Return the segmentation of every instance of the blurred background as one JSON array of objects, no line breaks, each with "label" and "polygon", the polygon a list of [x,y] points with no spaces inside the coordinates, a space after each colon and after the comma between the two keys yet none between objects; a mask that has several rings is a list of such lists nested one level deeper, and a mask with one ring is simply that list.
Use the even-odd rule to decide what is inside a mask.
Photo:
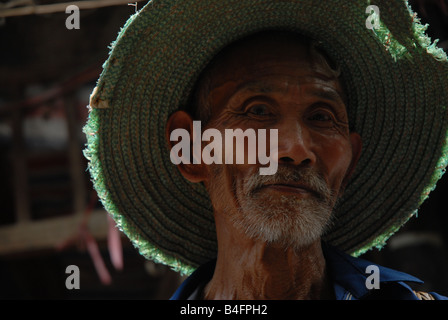
[{"label": "blurred background", "polygon": [[[66,13],[67,2],[52,0],[0,0],[0,299],[168,299],[184,278],[167,267],[145,260],[121,233],[116,229],[99,202],[91,184],[86,161],[82,153],[86,141],[81,129],[87,118],[89,97],[109,52],[108,46],[115,38],[129,16],[142,7],[145,2],[128,3],[122,0],[79,1],[79,29],[67,29],[66,22],[73,12]],[[419,212],[417,219],[413,219],[392,237],[385,248],[368,252],[363,256],[374,262],[412,274],[426,281],[419,289],[448,295],[448,175],[445,175]],[[439,46],[448,52],[448,0],[413,0],[411,5],[425,23],[430,23],[428,33],[432,39],[440,39]],[[80,273],[80,289],[67,290],[66,281],[70,274],[65,272],[69,265],[78,265]],[[70,19],[71,27],[77,25]]]}]

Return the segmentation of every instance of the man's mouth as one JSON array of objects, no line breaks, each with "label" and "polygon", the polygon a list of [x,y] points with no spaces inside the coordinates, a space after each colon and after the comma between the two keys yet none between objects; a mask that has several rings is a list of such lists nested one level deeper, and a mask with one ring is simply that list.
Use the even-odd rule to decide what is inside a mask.
[{"label": "man's mouth", "polygon": [[319,194],[307,185],[299,183],[272,183],[261,186],[261,189],[268,189],[280,192],[286,193],[290,193],[303,195],[308,194],[319,197]]}]

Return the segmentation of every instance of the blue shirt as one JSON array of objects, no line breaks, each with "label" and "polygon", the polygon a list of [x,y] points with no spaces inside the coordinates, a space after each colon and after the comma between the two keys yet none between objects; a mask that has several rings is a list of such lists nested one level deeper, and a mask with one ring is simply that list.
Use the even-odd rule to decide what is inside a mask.
[{"label": "blue shirt", "polygon": [[[323,244],[323,252],[326,262],[327,271],[333,284],[334,292],[336,300],[365,300],[370,299],[389,300],[420,300],[416,293],[407,283],[422,283],[421,280],[405,273],[377,265],[363,259],[353,257],[333,247]],[[217,260],[212,260],[201,266],[184,281],[171,298],[171,300],[197,300],[202,299],[203,289],[212,278]],[[365,282],[370,282],[372,273],[368,268],[370,266],[375,266],[375,271],[378,275],[379,285],[374,286],[369,289]],[[429,295],[436,300],[448,300],[448,298],[431,291]]]}]

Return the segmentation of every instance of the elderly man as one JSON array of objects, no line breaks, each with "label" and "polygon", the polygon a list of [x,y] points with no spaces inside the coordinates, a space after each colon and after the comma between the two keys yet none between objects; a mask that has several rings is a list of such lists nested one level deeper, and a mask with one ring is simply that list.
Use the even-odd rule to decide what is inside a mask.
[{"label": "elderly man", "polygon": [[[443,299],[439,294],[415,292],[406,282],[420,282],[416,278],[354,257],[375,246],[380,247],[416,210],[440,177],[446,165],[447,112],[445,107],[448,66],[446,56],[425,38],[417,19],[404,1],[379,1],[373,16],[365,15],[368,4],[361,1],[328,3],[308,1],[153,1],[129,21],[119,36],[91,99],[92,112],[85,130],[89,139],[88,157],[96,188],[107,210],[145,256],[191,275],[174,294],[174,299]],[[250,145],[234,146],[232,154],[244,151],[243,162],[228,161],[226,144],[231,140],[216,138],[233,129],[258,131],[257,153],[265,145],[276,169],[272,174],[260,175],[261,162],[249,162]],[[214,138],[202,138],[198,153],[195,128],[195,121],[200,121],[202,133],[213,128]],[[176,139],[175,132],[187,132],[189,140]],[[219,162],[202,161],[206,152]],[[261,136],[259,130],[268,130],[276,134]]]},{"label": "elderly man", "polygon": [[[239,128],[243,129],[276,128],[280,138],[277,153],[279,168],[275,175],[263,176],[258,174],[258,165],[220,164],[180,164],[179,169],[185,178],[193,182],[204,182],[213,205],[218,241],[218,257],[214,275],[204,293],[204,298],[217,299],[313,299],[332,296],[325,270],[325,260],[322,253],[320,239],[331,218],[333,208],[355,166],[361,150],[361,140],[359,134],[349,131],[348,119],[345,103],[345,92],[337,76],[337,71],[330,68],[327,62],[314,47],[298,37],[281,33],[262,33],[249,39],[244,39],[226,51],[206,74],[207,82],[198,89],[197,114],[208,114],[205,128],[212,127],[222,132],[226,129]],[[192,119],[188,113],[179,110],[171,116],[167,126],[169,133],[178,128],[191,127]]]}]

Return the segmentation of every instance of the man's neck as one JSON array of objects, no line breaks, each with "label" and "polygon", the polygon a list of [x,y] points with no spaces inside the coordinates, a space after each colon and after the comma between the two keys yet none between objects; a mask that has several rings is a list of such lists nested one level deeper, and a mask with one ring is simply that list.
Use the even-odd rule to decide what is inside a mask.
[{"label": "man's neck", "polygon": [[299,249],[285,248],[280,246],[267,244],[265,242],[249,239],[227,225],[222,227],[217,220],[218,248],[218,255],[216,267],[212,279],[204,289],[204,299],[278,299],[282,300],[293,299],[332,299],[334,292],[325,272],[325,260],[323,256],[320,240],[308,246]]}]

